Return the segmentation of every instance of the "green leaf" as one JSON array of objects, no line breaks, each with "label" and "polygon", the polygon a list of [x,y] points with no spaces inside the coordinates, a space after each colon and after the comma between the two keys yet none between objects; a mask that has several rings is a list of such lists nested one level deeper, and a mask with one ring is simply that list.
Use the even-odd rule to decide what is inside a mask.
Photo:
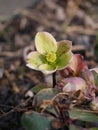
[{"label": "green leaf", "polygon": [[45,100],[51,100],[57,93],[58,95],[58,90],[54,88],[45,88],[47,89],[43,89],[37,93],[34,99],[34,102],[37,102],[37,105],[41,105],[42,101]]},{"label": "green leaf", "polygon": [[98,120],[98,114],[97,114],[92,111],[90,112],[85,110],[73,108],[73,109],[69,111],[70,117],[70,118],[75,119],[76,119],[89,122],[96,122],[97,124]]},{"label": "green leaf", "polygon": [[42,83],[40,84],[39,84],[32,88],[31,90],[33,93],[37,93],[41,90],[47,87],[47,85]]},{"label": "green leaf", "polygon": [[[70,130],[83,130],[82,126],[81,128],[75,125],[70,124],[72,125],[70,125]],[[87,130],[87,129],[86,128],[86,130]]]},{"label": "green leaf", "polygon": [[51,124],[52,122],[55,118],[49,115],[37,113],[38,112],[32,112],[28,113],[25,113],[22,118],[22,123],[25,129],[28,130],[50,130],[51,128]]},{"label": "green leaf", "polygon": [[91,129],[87,129],[90,130],[98,130],[98,128],[89,128]]},{"label": "green leaf", "polygon": [[62,55],[66,53],[71,50],[72,46],[72,42],[67,40],[65,40],[58,42],[58,44],[57,55],[61,56]]},{"label": "green leaf", "polygon": [[58,114],[54,108],[54,107],[55,106],[51,105],[49,106],[45,109],[45,110],[50,113],[51,113],[57,117],[58,117]]},{"label": "green leaf", "polygon": [[57,50],[57,43],[53,36],[51,34],[47,32],[38,32],[35,38],[35,42],[37,51],[42,54],[46,54],[50,52],[56,52]]},{"label": "green leaf", "polygon": [[70,126],[70,130],[98,130],[98,128],[85,128],[74,125],[71,124]]},{"label": "green leaf", "polygon": [[30,53],[29,53],[27,57],[27,66],[31,68],[32,69],[38,69],[38,68],[42,63],[43,65],[45,61],[45,57],[39,53],[35,51]]},{"label": "green leaf", "polygon": [[57,65],[58,63],[58,70],[64,69],[70,62],[72,58],[72,54],[73,55],[71,51],[67,53],[66,53],[60,57],[59,57],[58,61]]}]

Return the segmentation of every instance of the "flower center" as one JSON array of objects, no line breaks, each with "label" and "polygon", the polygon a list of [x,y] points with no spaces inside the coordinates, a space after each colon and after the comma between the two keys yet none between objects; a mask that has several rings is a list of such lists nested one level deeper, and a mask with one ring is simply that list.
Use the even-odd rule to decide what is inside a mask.
[{"label": "flower center", "polygon": [[56,53],[52,52],[49,52],[46,56],[46,60],[51,63],[55,62],[56,58]]}]

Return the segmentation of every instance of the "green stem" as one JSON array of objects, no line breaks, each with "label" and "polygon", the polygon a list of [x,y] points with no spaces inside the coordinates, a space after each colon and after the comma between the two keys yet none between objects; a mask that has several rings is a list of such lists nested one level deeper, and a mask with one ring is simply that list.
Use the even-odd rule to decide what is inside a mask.
[{"label": "green stem", "polygon": [[53,88],[55,88],[56,82],[56,72],[54,72],[52,76],[53,80]]}]

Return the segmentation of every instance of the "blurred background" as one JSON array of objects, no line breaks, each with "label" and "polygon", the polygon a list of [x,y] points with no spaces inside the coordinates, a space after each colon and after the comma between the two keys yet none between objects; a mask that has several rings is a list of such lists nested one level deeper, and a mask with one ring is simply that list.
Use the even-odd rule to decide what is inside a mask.
[{"label": "blurred background", "polygon": [[4,0],[0,0],[0,117],[0,130],[24,130],[21,124],[21,118],[22,112],[14,111],[16,112],[11,112],[12,106],[16,106],[22,102],[25,98],[25,93],[31,88],[35,85],[41,82],[45,81],[43,74],[39,72],[31,70],[26,67],[25,59],[28,52],[35,50],[34,41],[35,34],[39,31],[47,31],[51,33],[57,40],[57,41],[66,39],[72,41],[73,45],[73,52],[82,54],[87,62],[90,68],[94,67],[98,67],[98,0],[8,0],[10,1]]}]

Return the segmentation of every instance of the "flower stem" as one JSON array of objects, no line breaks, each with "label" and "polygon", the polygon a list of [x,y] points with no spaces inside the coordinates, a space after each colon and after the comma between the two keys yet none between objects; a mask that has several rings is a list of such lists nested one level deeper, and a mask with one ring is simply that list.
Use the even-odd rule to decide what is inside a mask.
[{"label": "flower stem", "polygon": [[53,81],[53,89],[55,87],[56,83],[56,73],[55,71],[52,75]]}]

